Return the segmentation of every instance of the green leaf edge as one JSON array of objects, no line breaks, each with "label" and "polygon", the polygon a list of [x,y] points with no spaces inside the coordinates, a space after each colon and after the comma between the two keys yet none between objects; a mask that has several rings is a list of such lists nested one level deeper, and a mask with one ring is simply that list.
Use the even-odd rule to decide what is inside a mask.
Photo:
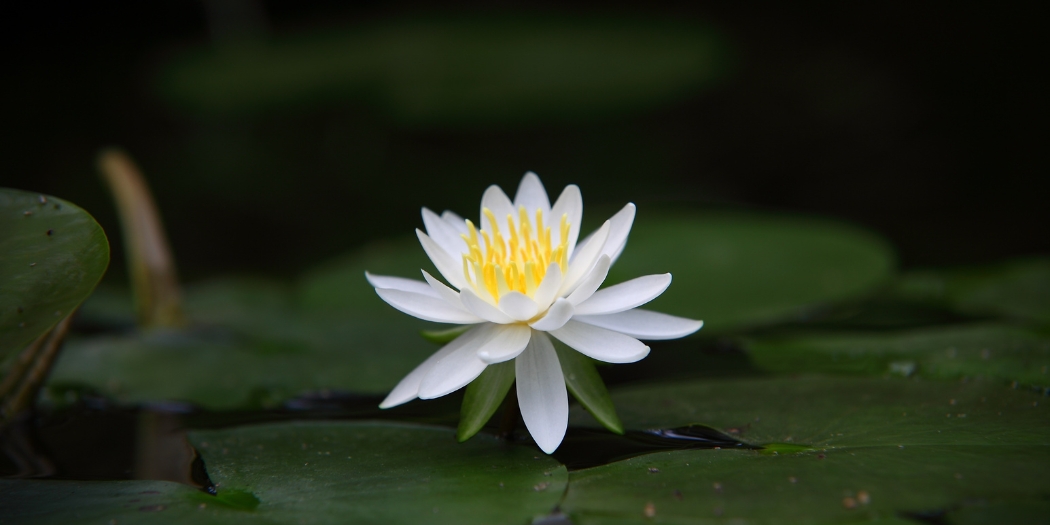
[{"label": "green leaf edge", "polygon": [[554,342],[554,346],[557,353],[568,390],[579,403],[600,423],[608,430],[619,435],[624,435],[624,427],[615,410],[615,406],[601,377],[596,370],[593,360],[559,342]]}]

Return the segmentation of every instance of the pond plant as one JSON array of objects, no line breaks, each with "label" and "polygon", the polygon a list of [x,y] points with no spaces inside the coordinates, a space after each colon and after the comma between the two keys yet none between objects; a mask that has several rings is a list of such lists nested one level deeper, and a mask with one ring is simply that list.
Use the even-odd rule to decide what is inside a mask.
[{"label": "pond plant", "polygon": [[[101,164],[121,211],[132,291],[99,282],[109,262],[108,238],[89,214],[67,200],[20,190],[0,189],[0,393],[5,479],[0,480],[0,523],[389,523],[520,524],[721,523],[1044,523],[1050,514],[1050,418],[1045,414],[1050,383],[1050,261],[1038,258],[982,267],[898,272],[889,243],[862,229],[826,219],[744,211],[663,210],[637,216],[630,203],[583,240],[581,193],[569,185],[552,206],[537,176],[526,174],[513,201],[495,185],[485,192],[478,225],[451,212],[422,211],[425,234],[373,244],[310,270],[292,283],[236,276],[182,287],[144,180],[124,155],[107,151]],[[99,417],[119,421],[99,431]]]}]

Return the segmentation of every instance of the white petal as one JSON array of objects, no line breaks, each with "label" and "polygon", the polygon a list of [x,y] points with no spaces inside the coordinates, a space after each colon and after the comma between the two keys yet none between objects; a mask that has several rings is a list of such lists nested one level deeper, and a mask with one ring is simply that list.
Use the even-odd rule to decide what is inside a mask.
[{"label": "white petal", "polygon": [[462,303],[468,311],[485,320],[493,323],[506,324],[515,322],[513,318],[504,313],[498,308],[490,303],[479,297],[469,289],[463,289],[460,293],[460,299]]},{"label": "white petal", "polygon": [[579,322],[571,319],[565,326],[557,330],[547,332],[577,351],[597,360],[612,363],[628,363],[635,362],[645,357],[649,352],[649,347],[632,337],[610,330]]},{"label": "white petal", "polygon": [[502,232],[507,232],[507,226],[506,221],[507,215],[511,215],[516,218],[518,214],[510,200],[502,190],[497,185],[491,185],[483,194],[481,206],[482,211],[480,220],[481,228],[489,232],[493,232],[493,228],[483,211],[486,207],[493,212],[495,218],[498,222]]},{"label": "white petal", "polygon": [[460,299],[460,294],[435,278],[425,270],[421,270],[429,286],[431,294],[435,294],[447,303],[459,309],[467,311]]},{"label": "white petal", "polygon": [[583,277],[591,271],[600,256],[610,230],[610,222],[606,221],[600,229],[595,232],[593,239],[578,251],[576,256],[569,264],[568,270],[557,296],[563,297],[572,292]]},{"label": "white petal", "polygon": [[560,267],[557,263],[551,263],[548,267],[545,276],[533,295],[534,301],[538,304],[541,309],[549,306],[557,297],[563,281],[563,276]]},{"label": "white petal", "polygon": [[494,325],[498,334],[477,350],[478,357],[483,361],[489,364],[493,364],[510,360],[516,358],[526,347],[533,332],[527,325],[515,324],[508,325]]},{"label": "white petal", "polygon": [[548,455],[558,448],[564,437],[567,428],[568,412],[568,397],[560,364],[553,346],[549,339],[543,333],[535,333],[526,349],[515,361],[515,367],[518,401],[524,423],[537,444]]},{"label": "white petal", "polygon": [[590,298],[607,277],[611,262],[610,258],[603,254],[599,258],[593,269],[582,279],[576,289],[567,297],[568,301],[575,306]]},{"label": "white petal", "polygon": [[562,215],[566,215],[570,227],[568,238],[568,254],[570,259],[575,251],[581,225],[583,208],[581,193],[577,185],[568,185],[563,191],[555,203],[547,219],[548,224],[552,226],[552,243],[557,247],[561,242],[560,223]]},{"label": "white petal", "polygon": [[604,247],[602,253],[609,256],[613,264],[622,252],[625,247],[636,213],[636,208],[633,203],[629,203],[610,219],[611,227],[609,235]]},{"label": "white petal", "polygon": [[414,317],[432,322],[462,324],[472,324],[479,323],[484,320],[471,313],[446,302],[442,299],[429,295],[393,289],[377,288],[376,292],[383,300],[395,308]]},{"label": "white petal", "polygon": [[576,305],[576,311],[578,315],[598,315],[615,313],[631,309],[646,303],[657,297],[664,292],[671,282],[671,274],[660,274],[639,277],[595,292],[590,298]]},{"label": "white petal", "polygon": [[486,325],[472,328],[449,343],[433,354],[400,381],[379,406],[382,409],[394,407],[412,400],[418,396],[420,384],[424,377],[436,363],[454,351],[471,342],[478,334],[479,329]]},{"label": "white petal", "polygon": [[[629,203],[609,219],[611,226],[610,234],[602,251],[603,254],[609,255],[612,262],[614,263],[625,247],[627,238],[632,227],[636,209],[634,203]],[[582,241],[580,241],[576,251],[582,250],[594,237],[594,232]]]},{"label": "white petal", "polygon": [[465,285],[461,261],[455,259],[442,248],[432,239],[428,235],[417,229],[416,232],[422,246],[426,253],[437,269],[448,282],[454,287],[458,289],[463,289]]},{"label": "white petal", "polygon": [[424,207],[422,210],[422,215],[425,227],[428,235],[451,256],[466,252],[466,243],[460,236],[460,232],[444,221],[434,212]]},{"label": "white petal", "polygon": [[639,339],[658,340],[677,339],[693,333],[700,329],[704,322],[641,309],[633,309],[622,312],[605,315],[588,315],[574,316],[574,320],[619,332]]},{"label": "white petal", "polygon": [[562,327],[574,314],[574,308],[570,301],[559,297],[555,302],[548,310],[544,316],[530,325],[536,330],[545,331],[555,330]]},{"label": "white petal", "polygon": [[525,174],[520,183],[513,203],[515,208],[524,206],[531,219],[537,209],[541,209],[545,217],[549,215],[551,207],[547,193],[538,176],[534,173],[530,171]]},{"label": "white petal", "polygon": [[[443,396],[455,391],[471,382],[481,374],[487,365],[477,357],[477,350],[494,337],[497,333],[494,325],[484,324],[469,331],[459,338],[453,341],[450,345],[459,343],[456,347],[434,363],[425,374],[419,384],[418,397],[422,399],[431,399]],[[469,333],[471,337],[463,340]]]},{"label": "white petal", "polygon": [[459,233],[468,233],[469,231],[464,219],[457,214],[448,210],[444,210],[441,215],[441,219],[452,227],[453,229]]},{"label": "white petal", "polygon": [[517,321],[526,321],[536,316],[539,311],[539,307],[536,302],[527,296],[517,291],[512,291],[501,295],[499,302],[499,309],[513,319]]},{"label": "white petal", "polygon": [[439,297],[426,283],[416,280],[399,277],[378,275],[365,272],[366,278],[373,287],[378,288],[392,289],[412,292]]}]

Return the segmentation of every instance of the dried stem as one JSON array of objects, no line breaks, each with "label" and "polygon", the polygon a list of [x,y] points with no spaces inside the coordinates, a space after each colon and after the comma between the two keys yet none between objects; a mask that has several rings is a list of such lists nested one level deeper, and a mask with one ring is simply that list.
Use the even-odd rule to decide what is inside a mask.
[{"label": "dried stem", "polygon": [[130,157],[120,150],[104,150],[99,156],[98,167],[115,200],[123,229],[125,248],[139,323],[143,328],[181,326],[184,322],[181,306],[181,295],[173,255],[163,228],[159,212],[143,176]]},{"label": "dried stem", "polygon": [[[23,371],[20,382],[7,397],[2,398],[3,405],[0,409],[0,416],[5,421],[9,421],[15,418],[20,414],[29,410],[34,406],[40,389],[44,383],[59,353],[71,325],[72,317],[76,314],[76,309],[61,321],[46,335],[46,339],[36,352],[28,369]],[[37,342],[30,346],[35,346]]]}]

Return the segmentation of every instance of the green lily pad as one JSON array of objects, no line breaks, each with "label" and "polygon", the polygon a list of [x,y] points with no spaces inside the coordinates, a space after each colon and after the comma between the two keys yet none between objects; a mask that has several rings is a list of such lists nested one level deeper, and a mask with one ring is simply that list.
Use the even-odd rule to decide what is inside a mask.
[{"label": "green lily pad", "polygon": [[889,279],[895,267],[895,256],[888,244],[869,232],[831,221],[785,216],[742,214],[697,214],[657,215],[640,210],[626,248],[610,272],[610,284],[642,275],[671,272],[674,280],[665,293],[645,308],[706,321],[699,335],[721,333],[780,321],[804,318],[818,307],[868,293]]},{"label": "green lily pad", "polygon": [[109,245],[103,230],[86,211],[64,200],[36,193],[0,188],[0,277],[0,363],[9,353],[18,351],[42,334],[48,331],[87,298],[104,274],[109,262]]},{"label": "green lily pad", "polygon": [[399,122],[418,124],[569,120],[656,107],[694,95],[722,74],[726,58],[723,46],[711,29],[680,21],[642,17],[628,19],[522,16],[472,16],[455,18],[390,19],[345,30],[292,35],[230,48],[192,50],[164,67],[157,84],[162,96],[177,106],[200,114],[247,114],[282,108],[353,102],[380,108]]},{"label": "green lily pad", "polygon": [[808,372],[845,374],[917,376],[942,379],[979,378],[997,379],[1003,382],[1044,388],[1050,386],[1050,337],[1030,330],[1007,325],[986,324],[972,326],[933,328],[887,333],[810,334],[745,340],[745,346],[755,366],[768,371],[782,373],[801,373]]},{"label": "green lily pad", "polygon": [[[647,517],[666,523],[837,523],[890,520],[955,511],[977,518],[967,508],[979,502],[1040,501],[1050,492],[1044,466],[1050,458],[1050,425],[1043,397],[986,382],[953,383],[895,379],[803,377],[702,382],[632,388],[612,393],[622,418],[628,428],[664,428],[696,422],[728,430],[754,443],[809,444],[796,454],[781,446],[776,454],[736,450],[686,450],[653,454],[571,473],[568,493],[561,507],[577,525],[640,522]],[[1017,518],[1031,522],[1046,505],[1016,506]],[[585,425],[588,419],[576,408],[569,421]]]},{"label": "green lily pad", "polygon": [[945,305],[961,313],[973,315],[991,315],[1039,324],[1045,326],[1050,325],[1050,258],[1016,261],[988,267],[939,271],[918,271],[904,275],[893,289],[893,294],[902,298]]},{"label": "green lily pad", "polygon": [[190,438],[200,452],[219,496],[212,496],[175,483],[148,481],[95,482],[39,481],[0,481],[0,510],[13,522],[38,524],[100,521],[104,523],[251,523],[281,524],[374,523],[407,524],[429,523],[482,524],[521,524],[549,513],[562,497],[568,476],[564,467],[529,447],[509,445],[484,434],[460,445],[451,429],[413,425],[343,422],[311,422],[274,424],[190,433]]}]

